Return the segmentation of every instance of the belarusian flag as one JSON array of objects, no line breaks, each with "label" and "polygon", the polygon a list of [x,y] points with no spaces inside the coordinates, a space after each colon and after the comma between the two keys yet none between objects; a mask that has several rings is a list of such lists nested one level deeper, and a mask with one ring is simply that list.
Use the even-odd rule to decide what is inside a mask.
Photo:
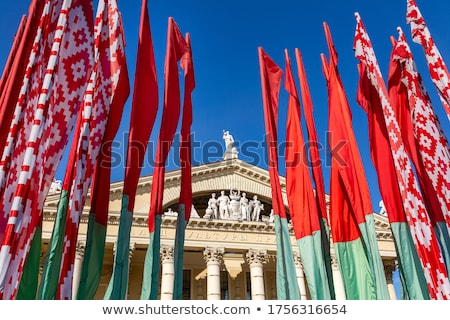
[{"label": "belarusian flag", "polygon": [[173,300],[181,300],[183,291],[183,265],[185,230],[190,218],[192,206],[192,175],[191,171],[192,166],[191,157],[191,125],[193,120],[192,111],[192,93],[195,87],[195,80],[192,53],[190,39],[190,35],[186,33],[186,43],[188,48],[181,60],[181,66],[184,70],[184,98],[182,122],[180,141],[180,155],[181,177],[181,185],[179,205],[179,213],[177,219],[177,223],[174,248],[174,283]]},{"label": "belarusian flag", "polygon": [[324,257],[324,261],[326,269],[329,288],[331,299],[335,298],[331,261],[330,244],[330,230],[328,218],[328,212],[326,208],[326,201],[323,176],[316,129],[314,124],[312,99],[310,93],[305,70],[300,51],[296,47],[295,51],[302,99],[308,136],[308,142],[310,158],[310,164],[315,187],[315,193],[316,205],[320,222],[322,242],[322,250]]},{"label": "belarusian flag", "polygon": [[105,299],[126,299],[129,271],[129,259],[130,237],[137,186],[144,158],[157,113],[158,107],[158,88],[153,48],[147,4],[148,0],[142,0],[141,13],[135,75],[133,97],[128,140],[128,148],[124,179],[124,183],[119,227],[116,250],[113,267],[113,272]]},{"label": "belarusian flag", "polygon": [[144,275],[141,295],[141,299],[156,299],[158,294],[160,261],[160,230],[162,214],[162,206],[164,190],[164,185],[165,163],[172,144],[177,127],[180,113],[180,89],[178,73],[178,62],[188,49],[186,42],[173,18],[169,17],[168,28],[167,47],[164,74],[165,82],[163,111],[158,142],[152,183],[150,207],[148,219],[149,235],[149,246],[147,250],[144,267]]},{"label": "belarusian flag", "polygon": [[278,169],[278,143],[277,139],[278,105],[278,99],[282,76],[282,71],[279,67],[266,53],[261,46],[258,51],[260,66],[260,72],[263,102],[268,154],[270,180],[272,193],[272,202],[277,250],[276,264],[277,284],[277,298],[281,300],[299,300],[301,296],[297,283],[292,247],[289,234],[287,217],[281,192]]},{"label": "belarusian flag", "polygon": [[300,104],[296,87],[292,73],[290,61],[287,50],[285,50],[285,54],[286,62],[284,87],[289,94],[286,139],[287,144],[285,156],[286,166],[286,188],[293,227],[306,279],[312,300],[330,300],[331,296],[328,284],[328,278],[324,260],[324,255],[322,249],[322,237],[320,223],[307,162],[305,143],[301,127],[300,116]]},{"label": "belarusian flag", "polygon": [[[365,78],[366,84],[372,86],[372,90],[378,94],[378,105],[382,107],[382,116],[386,126],[399,188],[405,213],[419,258],[421,262],[431,299],[450,299],[450,284],[437,239],[435,234],[421,193],[403,142],[400,127],[386,89],[371,42],[358,13],[356,13],[357,25],[354,44],[355,55],[360,61],[360,76]],[[423,235],[427,235],[427,241],[425,241]]]},{"label": "belarusian flag", "polygon": [[439,96],[450,121],[450,74],[444,61],[433,39],[430,31],[417,5],[415,0],[408,0],[407,7],[406,22],[410,24],[413,41],[419,44],[423,47],[424,52],[432,82],[433,82],[439,94]]}]

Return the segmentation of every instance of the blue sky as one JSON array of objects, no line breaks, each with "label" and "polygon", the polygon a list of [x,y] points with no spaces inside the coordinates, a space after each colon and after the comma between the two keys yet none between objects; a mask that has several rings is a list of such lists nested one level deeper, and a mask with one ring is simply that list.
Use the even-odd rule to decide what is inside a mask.
[{"label": "blue sky", "polygon": [[[339,68],[352,110],[355,135],[358,142],[372,196],[373,209],[378,211],[380,198],[376,174],[370,159],[366,115],[355,101],[358,77],[352,45],[356,22],[353,13],[359,12],[370,36],[385,80],[391,47],[389,37],[396,35],[396,26],[402,27],[406,35],[445,132],[449,136],[450,126],[429,77],[421,47],[411,42],[410,29],[405,23],[406,0],[349,1],[297,1],[293,0],[277,1],[199,1],[153,1],[149,0],[149,12],[159,80],[160,100],[160,111],[163,94],[163,71],[168,17],[173,17],[183,33],[189,32],[191,36],[194,64],[197,85],[193,95],[194,120],[192,130],[200,147],[195,149],[194,161],[200,163],[220,160],[222,149],[214,156],[214,146],[224,147],[221,130],[229,130],[239,145],[251,142],[247,157],[241,152],[240,158],[265,168],[263,139],[265,130],[264,125],[257,48],[261,45],[280,67],[284,69],[284,49],[288,48],[295,69],[294,48],[299,48],[302,53],[314,105],[314,115],[320,143],[326,147],[327,115],[327,90],[321,67],[320,53],[328,54],[322,24],[325,20],[329,24],[339,57]],[[450,3],[446,0],[427,1],[417,0],[419,7],[445,60],[450,65],[450,44],[448,18]],[[0,1],[0,68],[4,65],[21,16],[28,11],[29,0]],[[140,9],[141,0],[119,0],[119,7],[122,12],[127,47],[126,51],[131,83],[134,75]],[[112,180],[117,181],[123,177],[124,155],[124,140],[128,131],[131,100],[131,94],[124,111],[123,121],[116,139],[118,144],[114,151],[123,159],[113,170]],[[287,109],[287,96],[282,86],[280,93],[279,118],[279,142],[284,140]],[[326,189],[328,193],[329,175],[325,150],[321,151]],[[148,154],[141,175],[152,174],[151,154]],[[159,130],[160,112],[150,140],[155,144]],[[56,177],[62,180],[65,173],[64,158]],[[168,162],[168,169],[177,168],[173,153]],[[280,172],[284,175],[284,159],[280,157]],[[210,146],[210,157],[206,159],[205,147]]]}]

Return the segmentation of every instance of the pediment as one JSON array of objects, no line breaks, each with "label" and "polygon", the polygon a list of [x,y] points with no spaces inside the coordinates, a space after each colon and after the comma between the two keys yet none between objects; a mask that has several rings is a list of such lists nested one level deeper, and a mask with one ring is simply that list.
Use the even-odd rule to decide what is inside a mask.
[{"label": "pediment", "polygon": [[[271,207],[271,191],[269,171],[238,159],[230,159],[196,166],[192,168],[192,188],[195,208],[202,217],[210,195],[214,192],[218,194],[223,190],[228,193],[231,189],[246,193],[250,199],[255,194],[265,205],[265,210],[262,214],[269,215]],[[134,218],[143,224],[149,212],[152,175],[139,178],[136,196]],[[177,170],[167,171],[165,175],[165,185],[163,203],[164,210],[172,208],[176,211],[180,193],[181,171]],[[123,181],[111,183],[110,190],[110,205],[109,209],[111,220],[117,221],[120,213]],[[384,238],[391,238],[391,230],[387,217],[374,213],[375,226],[378,236]],[[54,194],[47,196],[46,209],[56,209],[60,194]],[[286,191],[286,182],[284,177],[280,176],[280,183],[285,207],[289,212]],[[83,216],[89,213],[89,201],[86,202]]]}]

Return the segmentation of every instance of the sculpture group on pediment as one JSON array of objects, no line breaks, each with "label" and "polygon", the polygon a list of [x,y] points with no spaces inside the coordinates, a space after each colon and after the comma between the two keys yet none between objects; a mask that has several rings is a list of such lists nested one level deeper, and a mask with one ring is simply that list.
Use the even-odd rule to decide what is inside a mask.
[{"label": "sculpture group on pediment", "polygon": [[262,215],[262,211],[264,210],[264,206],[255,194],[251,200],[247,198],[247,194],[237,189],[230,189],[228,196],[223,189],[218,197],[216,197],[216,193],[212,193],[210,198],[208,201],[208,205],[203,218],[210,219],[232,220],[245,221],[261,221]]}]

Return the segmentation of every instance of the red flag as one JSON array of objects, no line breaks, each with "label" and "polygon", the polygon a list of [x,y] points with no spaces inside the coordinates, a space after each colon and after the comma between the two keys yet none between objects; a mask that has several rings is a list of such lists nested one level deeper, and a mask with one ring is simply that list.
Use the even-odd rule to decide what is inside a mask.
[{"label": "red flag", "polygon": [[323,177],[320,157],[316,130],[313,117],[313,106],[305,71],[300,51],[297,49],[295,50],[298,69],[298,75],[300,82],[301,93],[307,128],[309,138],[308,141],[312,171],[315,187],[317,208],[320,216],[328,223],[328,216],[326,208],[326,202]]},{"label": "red flag", "polygon": [[310,236],[316,231],[320,230],[319,216],[317,209],[308,168],[307,161],[305,144],[301,128],[300,115],[300,105],[297,91],[292,74],[290,62],[287,51],[285,49],[286,61],[285,89],[289,94],[286,139],[287,143],[286,150],[286,187],[289,203],[290,211],[296,239],[300,239],[306,236]]},{"label": "red flag", "polygon": [[185,221],[189,221],[192,205],[192,186],[191,165],[192,167],[191,158],[191,132],[190,128],[193,120],[192,111],[192,92],[195,87],[195,81],[193,64],[192,53],[190,43],[190,35],[186,34],[186,42],[188,50],[181,60],[181,66],[185,72],[183,114],[180,141],[180,154],[181,176],[181,182],[180,199],[179,203],[184,204]]},{"label": "red flag", "polygon": [[130,130],[128,140],[127,162],[125,172],[123,194],[129,195],[128,211],[133,213],[137,185],[139,178],[150,135],[152,131],[158,110],[158,87],[151,32],[149,16],[147,6],[148,0],[142,0],[141,21],[139,32],[139,39],[134,86],[130,124]]},{"label": "red flag", "polygon": [[274,215],[278,215],[282,218],[286,218],[286,214],[280,187],[278,164],[278,142],[277,138],[278,114],[278,101],[279,89],[282,77],[282,71],[269,56],[265,53],[263,49],[259,47],[259,52],[261,64],[261,74],[263,95],[266,135],[268,152],[269,170],[270,179],[272,187],[272,196]]},{"label": "red flag", "polygon": [[187,44],[175,21],[170,16],[168,26],[168,33],[166,58],[164,70],[165,85],[163,111],[158,142],[152,183],[150,207],[148,224],[150,233],[154,231],[155,215],[162,215],[162,206],[164,186],[165,163],[172,144],[178,123],[180,112],[180,89],[178,71],[178,62],[187,50]]}]

